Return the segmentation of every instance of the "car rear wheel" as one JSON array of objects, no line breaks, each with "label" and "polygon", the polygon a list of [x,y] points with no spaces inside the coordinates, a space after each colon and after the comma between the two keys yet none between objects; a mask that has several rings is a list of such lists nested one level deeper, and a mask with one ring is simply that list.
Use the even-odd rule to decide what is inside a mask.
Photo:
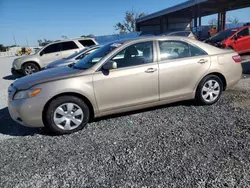
[{"label": "car rear wheel", "polygon": [[218,76],[214,75],[208,75],[210,76],[206,76],[200,83],[197,89],[196,95],[196,99],[202,104],[206,105],[210,105],[214,104],[220,99],[223,89],[223,84],[221,80]]},{"label": "car rear wheel", "polygon": [[57,134],[68,134],[79,131],[80,130],[85,127],[86,124],[88,123],[90,114],[88,106],[82,100],[77,97],[71,96],[63,96],[53,100],[49,105],[48,109],[47,110],[45,120],[46,120],[45,125],[48,128],[53,132]]},{"label": "car rear wheel", "polygon": [[39,71],[39,67],[34,63],[26,63],[22,68],[23,73],[26,77],[26,75],[30,75]]}]

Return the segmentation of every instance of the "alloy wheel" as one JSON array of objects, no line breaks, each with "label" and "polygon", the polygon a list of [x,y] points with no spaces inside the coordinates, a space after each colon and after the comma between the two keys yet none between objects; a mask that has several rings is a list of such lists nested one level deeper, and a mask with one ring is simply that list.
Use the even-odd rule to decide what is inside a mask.
[{"label": "alloy wheel", "polygon": [[36,70],[33,66],[29,65],[30,66],[25,67],[25,73],[26,75],[30,75],[36,72]]}]

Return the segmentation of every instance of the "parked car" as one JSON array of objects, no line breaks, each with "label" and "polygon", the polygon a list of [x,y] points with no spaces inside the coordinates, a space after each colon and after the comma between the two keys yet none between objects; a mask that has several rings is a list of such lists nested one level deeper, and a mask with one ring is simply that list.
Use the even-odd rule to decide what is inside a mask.
[{"label": "parked car", "polygon": [[234,50],[240,54],[242,54],[250,52],[250,26],[239,27],[241,28],[228,29],[224,30],[218,33],[214,36],[204,41],[207,43],[213,45],[217,47],[224,48],[230,48]]},{"label": "parked car", "polygon": [[55,61],[47,65],[45,69],[55,68],[63,66],[71,65],[82,59],[88,55],[92,53],[101,47],[100,45],[95,45],[85,48],[77,53],[75,53],[65,58],[58,60]]},{"label": "parked car", "polygon": [[164,33],[163,36],[181,36],[188,37],[193,39],[197,39],[197,38],[193,32],[191,31],[176,31],[172,32]]},{"label": "parked car", "polygon": [[40,72],[17,80],[8,88],[8,106],[11,117],[19,123],[31,127],[41,127],[45,126],[52,131],[59,134],[66,134],[78,131],[84,127],[89,121],[92,118],[133,110],[140,109],[183,100],[195,99],[205,105],[211,105],[217,102],[220,98],[223,91],[233,86],[241,79],[242,73],[241,61],[240,57],[236,52],[217,48],[199,41],[185,37],[146,37],[146,38],[115,42],[105,45],[81,60],[71,67],[67,66]]},{"label": "parked car", "polygon": [[74,53],[76,53],[80,50],[92,45],[96,45],[98,44],[94,39],[90,38],[78,38],[78,39],[59,41],[51,43],[39,50],[35,53],[31,55],[18,58],[14,60],[11,71],[14,76],[21,76],[30,75],[41,70],[45,68],[45,66],[52,62],[53,61],[58,60],[62,58],[65,58]]}]

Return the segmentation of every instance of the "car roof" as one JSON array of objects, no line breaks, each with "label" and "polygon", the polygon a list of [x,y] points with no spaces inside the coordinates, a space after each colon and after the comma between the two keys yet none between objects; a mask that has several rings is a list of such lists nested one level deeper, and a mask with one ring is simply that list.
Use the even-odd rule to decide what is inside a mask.
[{"label": "car roof", "polygon": [[223,49],[218,49],[218,48],[203,42],[198,40],[193,39],[189,37],[179,36],[154,36],[142,37],[143,36],[133,39],[125,40],[115,41],[109,44],[116,43],[122,43],[122,45],[123,45],[136,42],[142,42],[150,40],[160,40],[158,41],[165,40],[170,40],[184,42],[197,46],[205,51],[210,55],[221,53],[225,52],[224,51]]},{"label": "car roof", "polygon": [[115,43],[122,43],[120,44],[128,43],[133,41],[134,42],[138,41],[151,40],[165,40],[163,39],[170,40],[190,40],[190,38],[189,37],[177,36],[139,36],[139,37],[131,39],[127,39],[119,40],[111,42],[110,43],[110,44]]},{"label": "car roof", "polygon": [[71,41],[80,40],[96,40],[93,38],[85,38],[81,37],[83,38],[78,38],[70,39],[60,40],[54,41],[49,44],[51,44],[54,43],[52,44],[58,43]]},{"label": "car roof", "polygon": [[239,27],[224,29],[227,30],[237,30],[237,31],[244,28],[249,28],[250,26],[241,26],[243,27]]}]

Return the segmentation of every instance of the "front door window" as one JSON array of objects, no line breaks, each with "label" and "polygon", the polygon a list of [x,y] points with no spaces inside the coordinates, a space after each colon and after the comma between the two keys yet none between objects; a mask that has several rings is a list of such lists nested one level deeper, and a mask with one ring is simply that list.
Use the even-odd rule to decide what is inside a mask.
[{"label": "front door window", "polygon": [[151,41],[149,42],[145,42],[134,44],[126,48],[113,57],[111,60],[116,62],[117,64],[117,68],[123,68],[128,67],[141,65],[151,63],[153,62],[153,42]]}]

